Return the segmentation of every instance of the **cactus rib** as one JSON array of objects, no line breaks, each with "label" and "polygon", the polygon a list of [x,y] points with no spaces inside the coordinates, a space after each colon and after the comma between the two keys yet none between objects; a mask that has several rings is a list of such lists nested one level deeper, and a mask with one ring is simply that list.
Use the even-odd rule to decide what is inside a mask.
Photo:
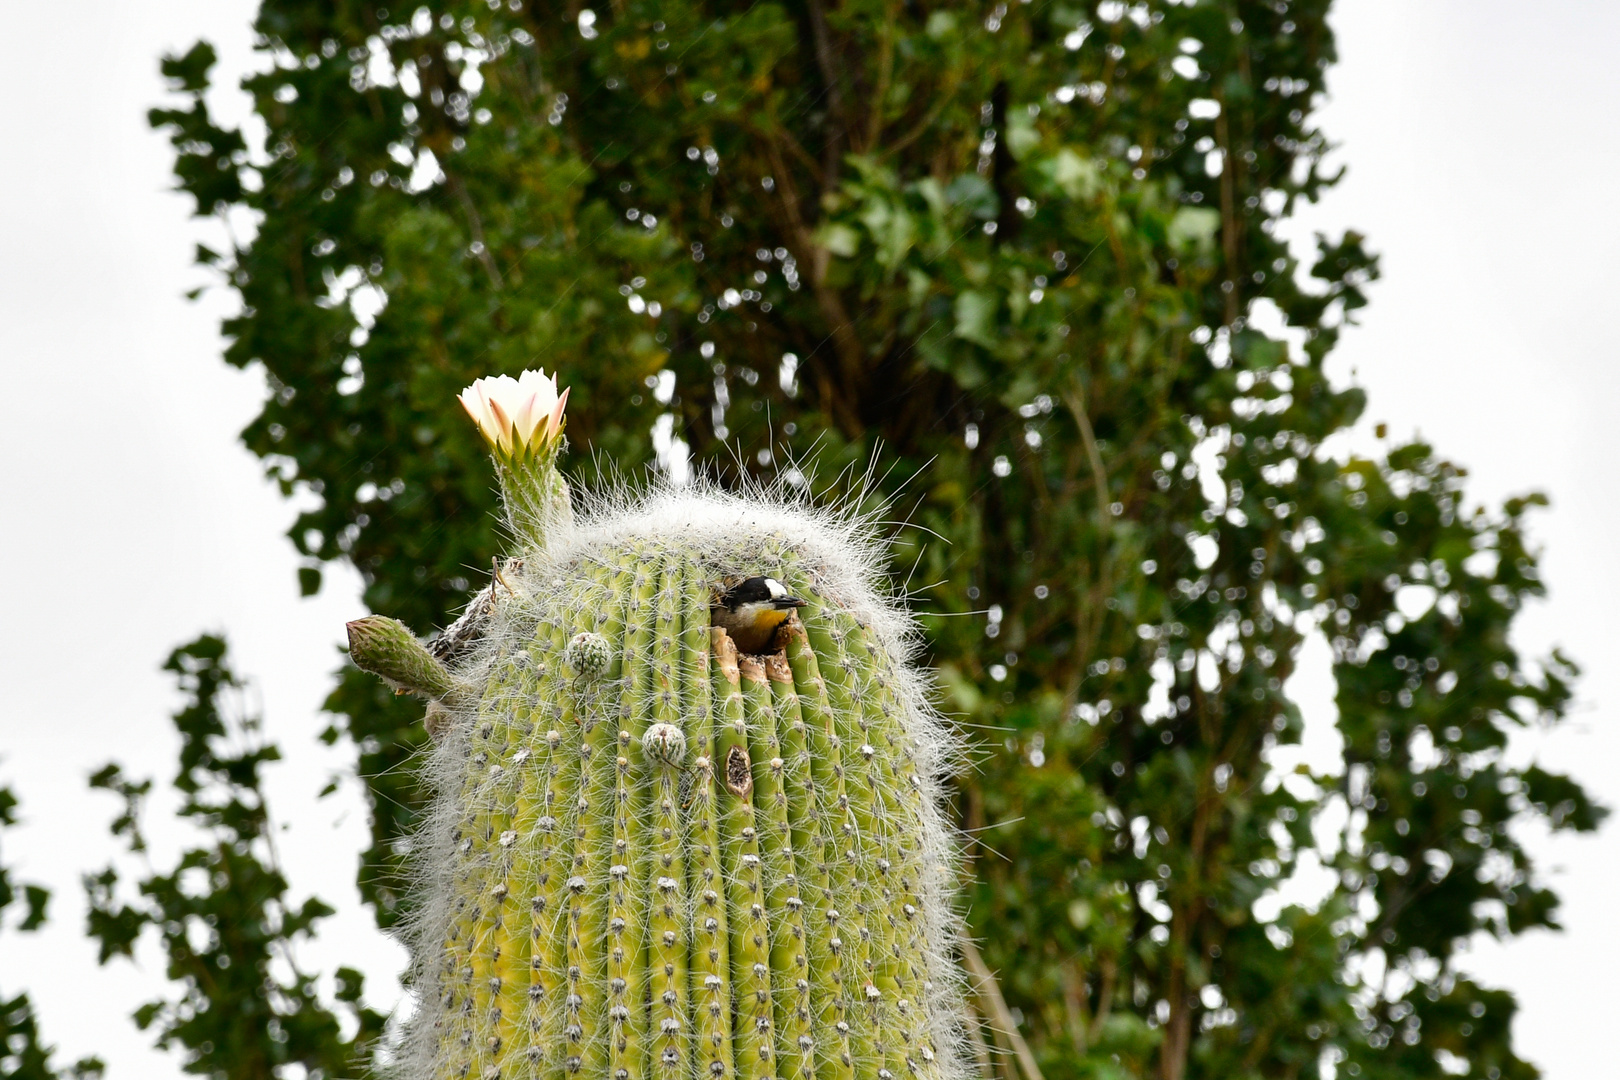
[{"label": "cactus rib", "polygon": [[724,630],[713,630],[717,727],[716,750],[722,781],[721,812],[723,877],[727,884],[732,980],[735,995],[734,1064],[738,1080],[766,1080],[775,1076],[773,1027],[768,940],[758,840],[756,831],[748,735],[740,669],[744,663],[758,663],[740,655]]},{"label": "cactus rib", "polygon": [[690,696],[688,701],[692,756],[687,799],[689,895],[692,901],[690,978],[693,1007],[697,1075],[712,1080],[729,1080],[733,1076],[732,1025],[729,923],[721,858],[720,808],[717,804],[719,785],[714,764],[717,752],[714,700],[721,692],[709,680],[719,666],[709,664],[709,586],[702,573],[689,572],[682,598],[682,651],[693,669],[689,673]]},{"label": "cactus rib", "polygon": [[[686,887],[684,844],[679,814],[679,775],[676,766],[646,762],[652,783],[649,851],[652,881],[646,963],[650,983],[652,1075],[664,1080],[683,1078],[687,1044],[687,946],[685,933]],[[665,564],[656,596],[654,631],[652,717],[658,725],[674,726],[679,719],[678,647],[680,636],[681,567],[672,561]]]},{"label": "cactus rib", "polygon": [[646,657],[651,647],[653,607],[657,582],[656,567],[647,565],[645,551],[638,551],[628,588],[620,700],[614,724],[618,731],[611,819],[611,849],[606,870],[611,876],[607,984],[609,1004],[609,1074],[617,1080],[639,1080],[646,1075],[645,949],[648,906],[647,861],[643,853],[645,793],[632,775],[630,757],[631,725],[647,695],[651,676]]},{"label": "cactus rib", "polygon": [[852,1080],[856,1054],[848,1005],[851,995],[844,968],[846,953],[839,923],[841,899],[851,895],[851,876],[844,850],[853,829],[844,788],[841,747],[827,688],[803,625],[795,622],[788,633],[787,656],[805,720],[813,798],[807,809],[812,811],[820,853],[810,865],[816,897],[807,919],[816,978],[811,995],[823,1001],[816,1025],[825,1048],[819,1055],[818,1075],[831,1080]]},{"label": "cactus rib", "polygon": [[743,683],[754,761],[757,823],[766,878],[766,910],[771,913],[770,951],[779,1077],[813,1080],[815,1074],[807,948],[791,818],[785,751],[781,738],[783,718],[777,714],[777,686],[784,682],[791,684],[791,671],[779,654],[765,657],[762,680],[755,682],[744,672]]}]

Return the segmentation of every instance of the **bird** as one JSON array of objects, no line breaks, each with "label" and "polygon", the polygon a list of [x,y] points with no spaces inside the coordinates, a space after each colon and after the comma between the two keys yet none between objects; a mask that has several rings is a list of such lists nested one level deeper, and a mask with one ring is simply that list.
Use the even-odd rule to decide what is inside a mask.
[{"label": "bird", "polygon": [[753,576],[740,581],[721,592],[711,607],[711,624],[725,629],[741,653],[761,655],[780,651],[783,645],[781,636],[794,610],[807,605],[805,600],[795,597],[776,579],[766,576]]}]

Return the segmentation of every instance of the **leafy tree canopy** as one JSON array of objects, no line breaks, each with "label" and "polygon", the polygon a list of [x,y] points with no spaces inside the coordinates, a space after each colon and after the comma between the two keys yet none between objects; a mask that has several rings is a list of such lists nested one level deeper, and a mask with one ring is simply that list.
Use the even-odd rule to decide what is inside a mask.
[{"label": "leafy tree canopy", "polygon": [[261,768],[279,759],[279,748],[261,739],[259,719],[245,712],[223,638],[207,634],[174,650],[165,664],[189,700],[173,717],[181,739],[180,769],[172,784],[181,798],[180,815],[199,828],[203,842],[184,851],[168,871],[152,866],[141,827],[143,804],[152,782],[129,780],[114,763],[93,775],[90,786],[117,794],[123,806],[112,828],[143,865],[137,896],[127,903],[119,894],[120,873],[115,865],[84,877],[90,904],[87,933],[98,942],[102,964],[119,955],[133,961],[136,942],[148,928],[154,930],[167,961],[166,977],[179,986],[178,997],[149,1001],[133,1017],[141,1030],[156,1029],[158,1047],[179,1050],[187,1072],[219,1080],[270,1080],[297,1066],[311,1080],[360,1073],[383,1028],[384,1017],[362,1004],[363,978],[358,971],[342,967],[335,972],[336,1013],[320,1000],[315,977],[300,966],[296,947],[332,909],[316,898],[293,905],[276,857],[273,828],[261,789]]},{"label": "leafy tree canopy", "polygon": [[[1055,1077],[1310,1076],[1324,1062],[1348,1076],[1528,1078],[1508,1038],[1513,999],[1458,975],[1456,949],[1472,935],[1553,926],[1556,906],[1510,828],[1525,819],[1591,830],[1601,814],[1571,780],[1503,760],[1511,729],[1564,716],[1574,666],[1560,655],[1529,662],[1508,641],[1513,615],[1541,589],[1519,499],[1494,512],[1465,510],[1461,471],[1421,444],[1341,465],[1322,448],[1362,413],[1362,394],[1329,383],[1322,365],[1378,268],[1356,233],[1325,239],[1302,266],[1276,234],[1295,203],[1330,185],[1311,111],[1334,53],[1325,0],[946,4],[909,0],[570,4],[469,0],[395,9],[373,3],[264,0],[256,25],[269,70],[248,79],[263,140],[218,126],[203,102],[214,54],[205,43],[163,64],[181,103],[151,114],[173,136],[179,181],[204,215],[247,212],[257,231],[224,252],[198,251],[243,304],[226,325],[229,363],[264,371],[271,393],[243,438],[284,488],[318,497],[291,530],[312,593],[327,562],[347,559],[364,574],[369,606],[425,630],[446,624],[498,547],[483,448],[451,400],[474,376],[544,365],[574,387],[568,434],[603,467],[775,474],[837,499],[868,463],[911,524],[893,535],[896,584],[914,587],[949,710],[979,736],[979,767],[957,779],[960,820],[975,839],[965,881],[968,919],[1001,992],[984,994],[987,1070]],[[359,874],[384,926],[401,915],[401,854],[424,801],[408,763],[426,742],[417,709],[346,670],[328,702],[372,789],[374,843]],[[1280,774],[1269,762],[1303,727],[1285,688],[1306,635],[1330,640],[1346,768],[1336,775]],[[1301,864],[1325,866],[1333,883],[1313,910],[1265,902]],[[200,808],[214,830],[255,842],[253,800]],[[203,695],[220,659],[182,650],[175,662]],[[241,786],[257,774],[244,758],[189,765]],[[113,952],[135,912],[104,904]],[[164,1005],[145,1017],[183,1041],[184,1017]]]},{"label": "leafy tree canopy", "polygon": [[[105,1066],[99,1059],[87,1056],[61,1072],[52,1066],[53,1048],[44,1042],[31,998],[26,992],[18,992],[10,996],[0,989],[0,1080],[52,1080],[69,1077],[79,1080],[100,1080]],[[50,892],[37,884],[16,882],[9,868],[0,860],[0,931],[8,929],[24,933],[35,932],[46,923]],[[0,832],[18,825],[18,800],[10,787],[0,786]],[[23,910],[21,917],[8,927],[8,908],[19,902]]]}]

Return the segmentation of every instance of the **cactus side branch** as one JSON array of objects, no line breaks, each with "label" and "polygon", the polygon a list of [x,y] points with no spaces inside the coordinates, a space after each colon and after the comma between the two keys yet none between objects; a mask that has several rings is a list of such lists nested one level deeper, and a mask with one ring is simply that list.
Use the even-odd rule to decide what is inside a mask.
[{"label": "cactus side branch", "polygon": [[397,691],[414,693],[432,700],[453,704],[471,692],[468,684],[454,676],[402,622],[383,616],[373,615],[349,622],[346,627],[351,658],[360,669],[379,676]]}]

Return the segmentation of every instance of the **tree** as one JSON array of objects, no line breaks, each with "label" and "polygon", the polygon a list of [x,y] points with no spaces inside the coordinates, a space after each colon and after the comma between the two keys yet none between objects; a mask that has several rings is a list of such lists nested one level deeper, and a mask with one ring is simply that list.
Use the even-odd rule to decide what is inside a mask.
[{"label": "tree", "polygon": [[[99,1059],[85,1057],[61,1073],[51,1065],[53,1048],[43,1043],[32,1001],[26,992],[19,992],[9,997],[0,992],[0,1080],[56,1080],[60,1077],[70,1077],[76,1080],[100,1080],[104,1066]],[[26,910],[13,929],[25,933],[37,931],[46,921],[50,892],[43,887],[32,883],[16,884],[9,869],[0,862],[0,917],[4,917],[7,908],[20,899]],[[18,801],[9,787],[0,786],[0,831],[17,825]]]},{"label": "tree", "polygon": [[[496,547],[480,443],[449,402],[474,376],[544,364],[574,388],[570,435],[602,469],[765,473],[847,498],[866,463],[911,524],[893,535],[896,584],[915,590],[948,709],[981,734],[979,768],[958,778],[959,815],[974,843],[966,914],[1001,985],[978,1002],[993,1017],[984,1061],[1005,1076],[1294,1076],[1329,1061],[1349,1075],[1533,1077],[1508,1040],[1513,999],[1458,975],[1454,952],[1471,934],[1554,926],[1555,903],[1509,828],[1525,818],[1590,830],[1602,816],[1572,781],[1501,760],[1508,730],[1563,717],[1574,666],[1560,655],[1528,662],[1507,643],[1513,614],[1540,589],[1518,499],[1498,513],[1466,510],[1460,470],[1422,444],[1339,465],[1322,445],[1361,414],[1362,393],[1329,384],[1322,365],[1378,268],[1357,234],[1322,239],[1308,269],[1274,236],[1274,224],[1329,183],[1310,109],[1334,54],[1325,0],[959,5],[872,0],[569,6],[472,0],[394,11],[368,4],[265,0],[256,25],[274,69],[245,81],[266,131],[262,151],[212,120],[202,99],[214,54],[204,43],[163,65],[189,106],[154,110],[201,215],[249,210],[257,233],[228,252],[198,251],[242,301],[225,358],[266,372],[271,394],[243,437],[285,489],[319,497],[291,530],[312,592],[325,562],[347,559],[365,575],[367,604],[423,630],[446,624]],[[347,670],[327,703],[372,787],[374,844],[359,872],[383,926],[402,915],[401,858],[425,797],[406,765],[426,740],[417,711]],[[1344,773],[1280,776],[1268,759],[1302,729],[1285,687],[1303,640],[1318,632],[1332,641]],[[1310,853],[1337,877],[1314,910],[1257,905]]]},{"label": "tree", "polygon": [[[119,956],[133,960],[136,942],[148,928],[155,930],[167,960],[166,976],[181,987],[177,999],[149,1001],[134,1014],[140,1029],[156,1028],[158,1047],[180,1049],[187,1072],[221,1080],[269,1080],[295,1065],[312,1080],[352,1074],[363,1066],[382,1032],[384,1017],[362,1004],[363,977],[351,968],[335,971],[335,998],[346,1015],[341,1017],[319,999],[315,978],[298,964],[296,947],[332,909],[316,897],[291,905],[275,853],[273,827],[261,789],[260,769],[280,758],[278,748],[259,737],[260,724],[234,695],[242,685],[229,667],[225,640],[205,635],[174,650],[164,665],[190,699],[173,717],[183,743],[174,787],[182,798],[180,814],[203,830],[204,844],[184,851],[168,873],[147,864],[133,903],[119,899],[119,872],[114,864],[84,879],[90,902],[87,933],[99,943],[101,964]],[[119,795],[124,807],[112,826],[135,857],[150,859],[141,827],[143,804],[152,782],[128,780],[115,763],[93,775],[90,786]]]}]

